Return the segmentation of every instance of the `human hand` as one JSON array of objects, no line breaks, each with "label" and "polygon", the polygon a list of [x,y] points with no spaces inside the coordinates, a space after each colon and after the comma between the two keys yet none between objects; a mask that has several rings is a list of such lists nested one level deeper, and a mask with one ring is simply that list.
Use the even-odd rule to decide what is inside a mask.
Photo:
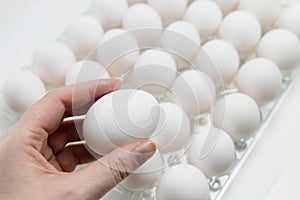
[{"label": "human hand", "polygon": [[74,171],[77,165],[86,163],[96,160],[85,147],[83,143],[66,145],[71,142],[81,141],[74,123],[82,123],[82,121],[66,120],[64,119],[73,116],[73,110],[80,110],[86,112],[90,105],[97,99],[104,95],[117,89],[120,84],[120,80],[116,79],[108,79],[99,81],[93,81],[76,85],[76,96],[81,98],[73,99],[75,85],[53,90],[47,94],[38,102],[29,109],[15,126],[0,135],[0,199],[20,199],[24,200],[29,199],[58,199],[80,199],[99,199],[115,186],[152,156],[155,151],[155,145],[148,141],[143,141],[133,144],[125,146],[114,151],[86,167],[78,171]]}]

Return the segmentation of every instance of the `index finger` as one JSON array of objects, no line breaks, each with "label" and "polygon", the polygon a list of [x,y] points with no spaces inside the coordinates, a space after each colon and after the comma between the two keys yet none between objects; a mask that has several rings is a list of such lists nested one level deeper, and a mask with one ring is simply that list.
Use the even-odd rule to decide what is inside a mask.
[{"label": "index finger", "polygon": [[19,123],[25,128],[38,130],[44,130],[50,134],[54,132],[60,125],[64,118],[71,116],[75,112],[77,114],[81,113],[89,108],[95,100],[115,90],[119,89],[121,79],[102,79],[101,80],[91,81],[74,85],[69,86],[53,90],[48,93],[40,100],[35,104],[24,114]]}]

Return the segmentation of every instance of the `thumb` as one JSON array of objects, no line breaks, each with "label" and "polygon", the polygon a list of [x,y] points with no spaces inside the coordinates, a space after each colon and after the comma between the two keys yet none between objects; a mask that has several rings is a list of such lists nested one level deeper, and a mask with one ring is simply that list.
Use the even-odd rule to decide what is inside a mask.
[{"label": "thumb", "polygon": [[81,199],[99,199],[112,189],[119,183],[127,177],[130,173],[134,171],[140,166],[153,156],[156,150],[156,147],[154,143],[150,141],[141,141],[136,143],[122,147],[115,150],[110,153],[82,170],[74,174],[76,179],[73,183],[78,183],[78,188],[80,192]]}]

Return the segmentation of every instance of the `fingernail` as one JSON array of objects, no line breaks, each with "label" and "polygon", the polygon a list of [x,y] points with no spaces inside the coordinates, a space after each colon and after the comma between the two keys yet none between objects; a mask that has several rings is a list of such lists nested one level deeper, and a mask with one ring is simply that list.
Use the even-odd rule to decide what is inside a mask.
[{"label": "fingernail", "polygon": [[136,146],[134,150],[134,153],[136,153],[136,159],[139,164],[143,164],[145,162],[153,156],[156,150],[156,146],[153,142],[149,141],[145,141]]},{"label": "fingernail", "polygon": [[116,83],[114,87],[114,91],[119,90],[121,86],[123,79],[121,78],[114,78],[116,81]]}]

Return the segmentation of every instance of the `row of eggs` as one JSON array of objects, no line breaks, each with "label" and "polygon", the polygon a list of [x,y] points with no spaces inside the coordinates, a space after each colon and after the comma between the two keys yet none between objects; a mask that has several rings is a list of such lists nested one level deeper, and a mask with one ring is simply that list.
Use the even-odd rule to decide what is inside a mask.
[{"label": "row of eggs", "polygon": [[[258,103],[263,103],[271,101],[280,94],[281,82],[281,73],[276,63],[282,62],[291,69],[297,65],[299,59],[298,55],[300,50],[293,48],[291,54],[284,50],[283,46],[278,39],[276,44],[263,39],[261,43],[261,49],[265,49],[265,52],[272,54],[273,59],[258,58],[247,62],[239,69],[239,57],[235,49],[228,42],[221,40],[212,40],[206,43],[199,51],[195,58],[192,62],[196,67],[210,76],[204,78],[206,83],[211,83],[211,78],[217,87],[225,82],[231,82],[238,70],[237,81],[237,85],[241,91],[256,99]],[[35,66],[42,66],[35,71],[41,76],[44,81],[49,83],[54,78],[61,81],[65,79],[66,86],[77,82],[81,82],[99,78],[108,78],[111,76],[102,65],[93,61],[81,61],[75,64],[75,59],[72,59],[71,52],[62,43],[54,42],[37,51],[34,67]],[[170,54],[161,50],[148,50],[137,56],[137,60],[132,58],[132,54],[126,55],[126,60],[136,61],[134,68],[125,75],[125,80],[129,79],[130,83],[130,87],[138,87],[144,84],[151,83],[159,84],[165,88],[151,86],[145,89],[154,94],[164,93],[166,89],[170,88],[177,76],[177,64]],[[10,108],[14,111],[18,113],[22,112],[45,92],[42,81],[33,74],[27,72],[16,75],[7,81],[4,87],[4,97]],[[275,30],[264,36],[273,40],[273,36],[280,35],[293,36],[288,31],[282,30]],[[38,87],[34,90],[29,90],[33,93],[27,96],[28,100],[22,98],[18,98],[18,91],[33,87]],[[62,69],[68,63],[73,65],[67,74],[55,68]],[[185,79],[192,79],[188,81],[193,82],[193,76],[189,73],[183,72],[181,76]],[[300,45],[298,38],[289,37],[294,40],[290,42],[296,47]],[[123,62],[118,63],[115,67],[107,69],[111,71],[119,69]],[[209,90],[214,94],[213,84],[210,84]],[[280,57],[291,58],[296,58],[293,60],[288,58],[285,63]],[[281,56],[277,55],[276,49],[281,52]],[[209,108],[203,108],[202,112],[206,112]],[[200,89],[201,95],[206,88]],[[203,80],[196,80],[202,85]],[[187,110],[194,110],[195,105],[191,105],[193,108]],[[130,70],[122,68],[121,71]],[[175,80],[175,85],[180,82]],[[269,77],[264,75],[269,73]],[[193,84],[189,87],[193,88]]]},{"label": "row of eggs", "polygon": [[[140,54],[139,49],[143,47],[141,43],[147,43],[151,35],[160,35],[160,47],[172,53],[178,68],[182,68],[182,63],[174,54],[179,55],[193,62],[184,64],[188,66],[194,64],[199,69],[209,75],[218,86],[222,82],[230,82],[237,72],[240,64],[239,58],[244,56],[246,46],[245,42],[252,42],[248,50],[255,48],[260,38],[261,31],[259,23],[255,16],[245,11],[234,11],[226,15],[222,22],[222,17],[200,16],[193,17],[193,13],[207,15],[215,12],[206,13],[207,8],[216,7],[228,13],[225,5],[231,5],[232,9],[238,5],[237,1],[229,1],[225,3],[203,0],[195,1],[188,6],[180,1],[172,2],[173,7],[183,7],[184,9],[165,9],[170,2],[166,1],[149,1],[150,6],[146,4],[136,4],[122,12],[109,12],[128,3],[114,0],[109,2],[97,0],[90,10],[91,16],[97,17],[84,16],[73,22],[67,29],[62,38],[63,43],[59,42],[51,42],[40,47],[35,53],[32,70],[40,77],[47,86],[54,87],[63,85],[67,73],[66,84],[74,83],[79,67],[83,62],[75,64],[76,60],[84,58],[99,44],[95,58],[101,65],[106,67],[109,73],[104,71],[101,75],[103,78],[119,76],[131,70]],[[281,29],[272,30],[262,38],[256,51],[258,57],[263,57],[273,61],[281,70],[292,70],[299,61],[300,42],[295,33],[299,35],[297,29],[297,24],[293,25],[297,19],[300,6],[296,4],[284,9],[278,21],[280,27],[290,29],[296,33]],[[23,75],[17,75],[10,79],[4,90],[4,97],[10,108],[17,113],[21,113],[43,93],[42,83],[35,78],[25,84],[21,80]],[[259,9],[254,9],[258,6],[256,1],[249,2],[245,1],[240,1],[240,8],[250,11],[256,15],[261,22],[264,18],[263,14],[274,13],[261,11],[266,7],[270,9],[277,6],[278,2],[265,0],[263,4],[259,3]],[[168,88],[173,80],[176,68],[169,58],[165,63],[161,61],[159,64],[170,68],[164,73],[167,77],[158,77],[152,82],[161,83]],[[218,19],[215,28],[208,35],[213,35],[218,30],[219,39],[208,41],[200,50],[196,47],[200,44],[201,38],[207,38],[200,31],[209,29],[212,24],[208,19]],[[243,82],[244,78],[239,78],[241,92],[249,91],[249,95],[256,99],[259,103],[270,99],[253,95],[256,91]],[[270,72],[275,75],[263,78],[278,77],[278,70],[256,70],[248,68],[248,70],[244,70],[244,75],[257,76]],[[167,18],[163,16],[174,16],[166,21],[171,21],[165,32],[161,34],[160,26],[150,23],[155,17],[160,20]],[[31,95],[26,95],[28,99],[18,98],[20,93],[14,92],[33,87],[37,84],[37,90]],[[136,75],[135,81],[143,83],[143,79],[151,76],[142,76],[148,72],[145,68]],[[141,57],[140,65],[155,56],[153,52]],[[118,17],[118,23],[113,23],[116,13],[123,13],[122,18]],[[103,37],[103,30],[119,26],[123,23],[123,29],[116,28],[107,31]],[[128,32],[124,31],[143,27],[155,29],[139,30]],[[279,15],[277,11],[273,18],[267,17],[273,24]],[[179,16],[184,16],[185,21],[171,22]],[[113,27],[105,27],[105,19],[109,19]],[[91,66],[90,72],[83,70],[90,75],[95,74]],[[143,10],[142,14],[137,17],[135,13]],[[164,10],[168,10],[169,14],[163,15]],[[97,13],[104,16],[96,16],[91,13]],[[126,21],[132,26],[125,27]],[[153,74],[160,74],[153,69]],[[249,34],[253,31],[260,34]],[[170,14],[176,11],[180,14]],[[25,74],[24,80],[28,79]],[[257,35],[255,39],[250,38]],[[152,43],[151,47],[157,45]],[[197,20],[202,19],[203,23]],[[276,84],[269,85],[278,85],[278,79]],[[99,12],[104,10],[108,12]],[[195,12],[200,10],[204,12]],[[274,92],[278,91],[278,87]]]}]

